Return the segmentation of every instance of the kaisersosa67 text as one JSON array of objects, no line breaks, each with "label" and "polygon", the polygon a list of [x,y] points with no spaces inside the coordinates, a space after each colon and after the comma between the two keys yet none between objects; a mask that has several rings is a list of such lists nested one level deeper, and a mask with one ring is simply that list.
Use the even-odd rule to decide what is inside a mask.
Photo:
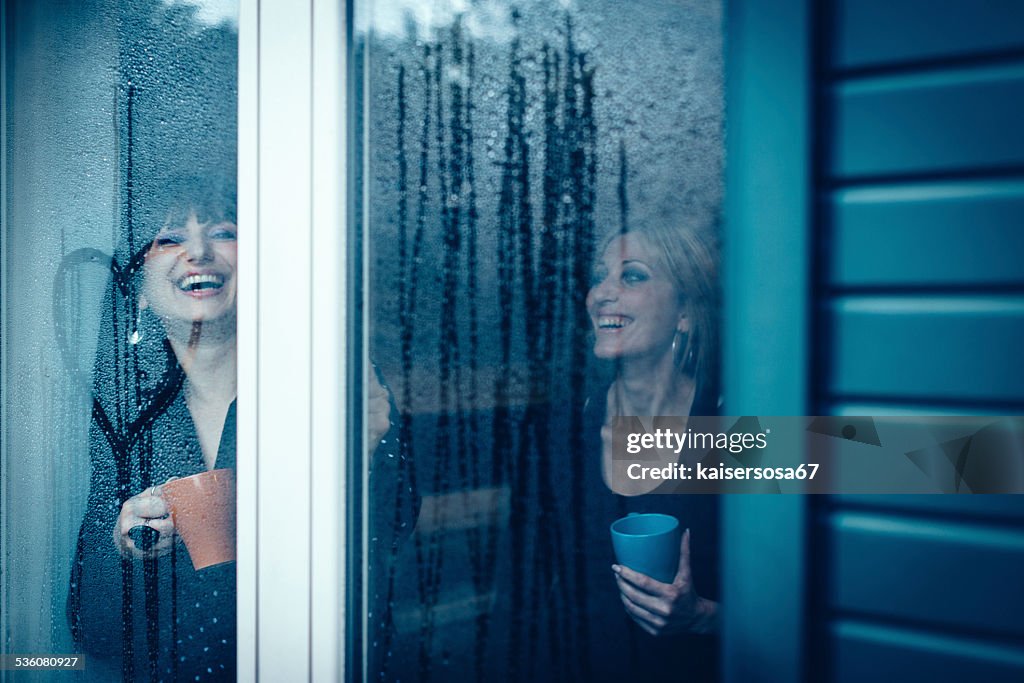
[{"label": "kaisersosa67 text", "polygon": [[689,466],[676,463],[658,467],[644,466],[638,463],[633,463],[627,467],[627,476],[634,480],[652,479],[657,480],[813,480],[818,472],[819,464],[813,463],[802,464],[796,467],[756,467],[728,466],[720,464],[710,465],[697,464]]}]

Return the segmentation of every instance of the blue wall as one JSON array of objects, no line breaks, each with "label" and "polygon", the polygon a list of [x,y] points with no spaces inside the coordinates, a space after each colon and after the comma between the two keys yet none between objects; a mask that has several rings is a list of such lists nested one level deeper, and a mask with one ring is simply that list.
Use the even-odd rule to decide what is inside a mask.
[{"label": "blue wall", "polygon": [[[1024,2],[836,0],[817,17],[814,124],[818,143],[813,161],[815,270],[812,339],[816,354],[811,375],[811,407],[816,414],[1022,414],[1024,392],[1024,156]],[[1024,681],[1024,497],[847,497],[815,498],[810,509],[808,656],[810,680],[861,681]]]},{"label": "blue wall", "polygon": [[[770,3],[736,0],[727,4],[727,166],[724,281],[726,332],[725,394],[728,414],[1024,415],[1024,69],[1024,3],[1013,0],[780,0]],[[738,497],[726,498],[724,541],[725,668],[727,680],[890,681],[1024,681],[1024,496]]]}]

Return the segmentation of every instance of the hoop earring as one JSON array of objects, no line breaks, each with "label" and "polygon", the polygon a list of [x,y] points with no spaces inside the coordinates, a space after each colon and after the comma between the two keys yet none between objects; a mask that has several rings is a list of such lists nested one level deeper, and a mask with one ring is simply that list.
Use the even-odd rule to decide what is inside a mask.
[{"label": "hoop earring", "polygon": [[[686,366],[682,362],[681,356],[688,346],[688,335],[684,335],[681,331],[676,330],[672,344],[672,349],[673,361],[678,369],[684,371]],[[689,348],[689,355],[692,355],[692,348]]]},{"label": "hoop earring", "polygon": [[141,331],[141,322],[142,308],[138,309],[133,331],[128,335],[128,343],[134,346],[141,342],[144,338],[144,332]]}]

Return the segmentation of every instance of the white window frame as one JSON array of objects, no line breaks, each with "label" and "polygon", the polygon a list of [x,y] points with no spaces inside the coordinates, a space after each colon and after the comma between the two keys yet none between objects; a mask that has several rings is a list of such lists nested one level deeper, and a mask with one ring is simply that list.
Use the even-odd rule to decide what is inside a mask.
[{"label": "white window frame", "polygon": [[349,325],[345,291],[348,271],[346,89],[349,25],[345,0],[241,0],[239,27],[239,223],[244,234],[239,241],[238,580],[238,681],[314,680],[325,681],[359,677],[345,669],[346,466],[348,339]]}]

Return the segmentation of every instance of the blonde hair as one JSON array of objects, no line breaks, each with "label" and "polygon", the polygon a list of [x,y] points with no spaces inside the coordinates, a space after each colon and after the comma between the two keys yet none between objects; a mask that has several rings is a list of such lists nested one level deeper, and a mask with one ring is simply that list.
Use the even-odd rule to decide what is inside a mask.
[{"label": "blonde hair", "polygon": [[676,362],[681,371],[690,373],[696,382],[699,399],[714,403],[718,400],[720,361],[720,299],[718,279],[718,240],[714,228],[699,230],[663,222],[655,222],[648,225],[629,229],[611,236],[608,241],[623,234],[634,234],[643,237],[653,249],[670,276],[685,307],[691,327],[685,342],[677,352]]}]

